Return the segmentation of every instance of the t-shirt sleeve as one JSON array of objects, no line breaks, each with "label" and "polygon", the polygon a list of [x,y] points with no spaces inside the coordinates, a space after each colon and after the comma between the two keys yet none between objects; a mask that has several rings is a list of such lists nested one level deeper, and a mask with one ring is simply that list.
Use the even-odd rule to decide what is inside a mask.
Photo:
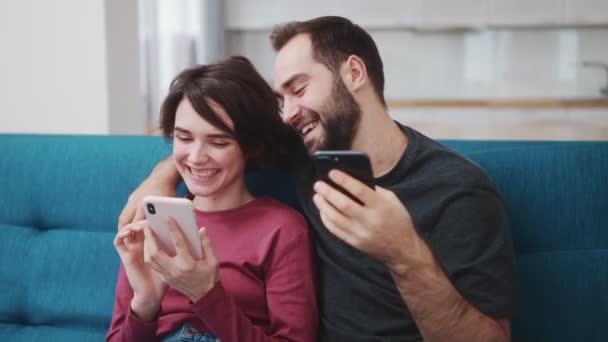
[{"label": "t-shirt sleeve", "polygon": [[517,297],[518,287],[515,262],[510,225],[506,209],[498,194],[488,189],[468,189],[460,191],[443,205],[435,225],[429,230],[422,233],[438,261],[460,294],[470,303],[482,312],[494,318],[512,318],[517,310]]}]

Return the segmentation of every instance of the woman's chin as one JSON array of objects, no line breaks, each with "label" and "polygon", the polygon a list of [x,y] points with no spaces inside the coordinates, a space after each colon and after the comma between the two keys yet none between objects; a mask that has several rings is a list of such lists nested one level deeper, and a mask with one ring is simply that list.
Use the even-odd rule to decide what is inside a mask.
[{"label": "woman's chin", "polygon": [[211,196],[217,191],[217,187],[215,186],[204,185],[198,184],[194,182],[190,182],[186,181],[186,185],[190,193],[196,196],[203,197],[207,197]]}]

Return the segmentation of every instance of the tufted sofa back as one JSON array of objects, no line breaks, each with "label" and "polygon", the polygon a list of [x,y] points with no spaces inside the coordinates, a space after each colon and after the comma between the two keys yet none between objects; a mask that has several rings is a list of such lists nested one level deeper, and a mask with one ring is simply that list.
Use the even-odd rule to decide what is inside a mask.
[{"label": "tufted sofa back", "polygon": [[[1,158],[0,163],[0,341],[102,341],[110,320],[118,262],[112,243],[118,216],[128,196],[158,161],[170,153],[170,147],[163,139],[155,137],[106,136],[0,135]],[[444,141],[448,145],[460,151],[486,169],[499,188],[510,212],[521,280],[521,312],[513,324],[513,341],[608,341],[608,330],[602,328],[608,323],[608,143],[562,142],[514,142]],[[249,175],[248,182],[254,193],[271,195],[290,204],[295,205],[290,179],[282,174],[262,172]]]}]

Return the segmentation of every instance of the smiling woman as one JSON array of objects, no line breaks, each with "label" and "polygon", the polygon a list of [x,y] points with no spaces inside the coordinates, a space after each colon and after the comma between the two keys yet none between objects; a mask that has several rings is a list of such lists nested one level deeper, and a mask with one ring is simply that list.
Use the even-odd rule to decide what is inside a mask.
[{"label": "smiling woman", "polygon": [[161,109],[161,128],[164,135],[173,142],[173,160],[192,197],[200,233],[203,259],[196,259],[185,249],[183,237],[178,226],[171,230],[177,252],[175,256],[170,256],[159,250],[157,242],[146,221],[131,224],[119,231],[114,242],[122,261],[118,282],[112,323],[107,337],[108,341],[139,341],[143,340],[194,341],[205,335],[206,341],[263,341],[269,337],[294,341],[316,341],[317,315],[312,246],[305,219],[295,210],[267,197],[255,198],[249,191],[244,180],[246,170],[267,166],[288,164],[300,156],[306,156],[306,151],[297,133],[282,122],[274,93],[246,58],[232,57],[216,64],[199,66],[183,71],[173,81]]}]

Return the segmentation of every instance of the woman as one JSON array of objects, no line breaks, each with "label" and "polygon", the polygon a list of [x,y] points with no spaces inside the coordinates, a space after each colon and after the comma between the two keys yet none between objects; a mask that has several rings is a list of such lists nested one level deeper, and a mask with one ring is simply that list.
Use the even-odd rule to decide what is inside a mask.
[{"label": "woman", "polygon": [[256,198],[248,191],[244,178],[245,170],[288,162],[291,156],[305,153],[296,133],[281,122],[276,96],[250,62],[242,57],[231,57],[219,63],[185,70],[176,77],[161,108],[161,128],[165,136],[173,141],[173,160],[191,195],[200,232],[204,258],[196,261],[183,247],[183,237],[175,223],[171,232],[179,252],[174,256],[168,256],[158,248],[158,242],[145,221],[136,222],[119,231],[114,241],[122,263],[118,280],[112,321],[107,337],[108,341],[265,341],[273,340],[310,341],[316,340],[317,318],[312,247],[305,219],[294,210],[270,198]]}]

